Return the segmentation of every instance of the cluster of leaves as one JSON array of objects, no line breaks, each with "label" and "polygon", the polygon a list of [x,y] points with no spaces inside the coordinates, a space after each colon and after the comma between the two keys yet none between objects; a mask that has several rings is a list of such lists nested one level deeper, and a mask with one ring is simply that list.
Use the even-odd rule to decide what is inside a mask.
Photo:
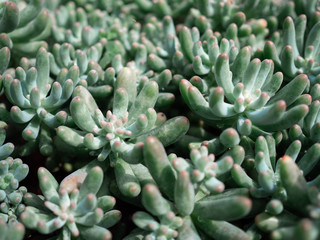
[{"label": "cluster of leaves", "polygon": [[[244,240],[272,239],[320,240],[320,5],[318,0],[86,0],[12,0],[0,1],[0,239],[14,240],[43,238],[66,240],[70,239],[181,240],[191,239]],[[29,171],[38,173],[39,189],[32,186],[35,181]],[[41,166],[37,171],[31,160],[36,157],[41,159]]]}]

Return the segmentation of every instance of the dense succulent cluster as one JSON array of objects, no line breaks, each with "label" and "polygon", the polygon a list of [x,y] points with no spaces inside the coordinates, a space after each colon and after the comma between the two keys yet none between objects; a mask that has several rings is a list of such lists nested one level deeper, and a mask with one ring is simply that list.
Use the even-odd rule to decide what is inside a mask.
[{"label": "dense succulent cluster", "polygon": [[255,240],[262,239],[285,240],[320,240],[320,2],[316,0],[50,0],[0,0],[0,239],[11,240],[36,239],[85,240],[120,239],[129,240]]},{"label": "dense succulent cluster", "polygon": [[0,218],[7,222],[15,222],[18,217],[25,210],[25,206],[22,202],[23,196],[27,191],[26,187],[23,186],[19,187],[19,182],[23,180],[28,175],[29,169],[28,165],[23,164],[22,160],[18,158],[14,159],[10,156],[14,149],[14,145],[11,143],[6,143],[4,144],[6,136],[6,130],[4,129],[7,125],[3,122],[0,122],[1,126],[0,131],[0,141],[1,145],[0,150],[0,211]]},{"label": "dense succulent cluster", "polygon": [[[64,185],[59,185],[49,171],[44,168],[39,168],[38,173],[40,183],[40,187],[44,196],[44,200],[32,193],[25,193],[24,200],[28,205],[25,210],[20,216],[20,220],[28,228],[37,230],[41,233],[46,234],[62,229],[57,239],[71,239],[71,236],[76,237],[81,237],[85,239],[111,239],[111,233],[106,229],[113,225],[121,216],[120,211],[109,211],[115,205],[115,198],[106,195],[99,197],[96,196],[100,188],[103,181],[103,170],[98,166],[88,169],[82,182],[76,182],[75,188],[71,189]],[[74,175],[64,180],[70,183],[77,179]],[[81,185],[78,190],[77,184]]]}]

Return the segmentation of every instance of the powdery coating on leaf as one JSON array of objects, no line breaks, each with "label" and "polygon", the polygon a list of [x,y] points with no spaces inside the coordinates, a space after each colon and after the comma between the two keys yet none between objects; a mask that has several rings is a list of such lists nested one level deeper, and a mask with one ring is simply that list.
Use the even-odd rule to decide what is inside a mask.
[{"label": "powdery coating on leaf", "polygon": [[79,173],[75,175],[71,175],[63,180],[60,185],[60,187],[66,189],[68,193],[72,192],[73,189],[79,188],[79,187],[83,182],[85,179],[87,175],[87,173],[83,172],[84,173]]}]

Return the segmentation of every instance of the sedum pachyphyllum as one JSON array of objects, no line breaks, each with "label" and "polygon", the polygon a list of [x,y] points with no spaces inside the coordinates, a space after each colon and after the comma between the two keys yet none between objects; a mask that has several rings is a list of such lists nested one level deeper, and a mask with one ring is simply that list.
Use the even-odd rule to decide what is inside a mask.
[{"label": "sedum pachyphyllum", "polygon": [[111,239],[111,233],[107,228],[116,223],[121,217],[121,213],[115,210],[110,211],[115,204],[115,199],[110,196],[96,197],[103,181],[103,171],[98,165],[88,170],[87,173],[81,183],[80,189],[74,187],[74,182],[77,178],[68,177],[61,187],[49,171],[44,168],[38,169],[38,175],[40,183],[40,187],[44,196],[40,197],[31,193],[25,193],[24,200],[27,206],[24,212],[20,215],[20,219],[28,228],[36,230],[44,234],[52,233],[57,230],[61,229],[60,234],[52,239],[72,239],[72,237],[80,237],[82,239]]},{"label": "sedum pachyphyllum", "polygon": [[282,70],[285,75],[285,79],[289,81],[296,76],[303,73],[308,75],[311,86],[318,82],[318,76],[320,72],[318,48],[318,39],[320,35],[320,26],[316,21],[308,30],[307,23],[307,19],[306,15],[300,15],[293,20],[290,16],[284,20],[283,25],[282,47],[280,51],[277,50],[275,44],[271,41],[266,41],[263,51],[264,57],[273,59],[277,68]]},{"label": "sedum pachyphyllum", "polygon": [[0,29],[0,33],[5,33],[13,31],[18,25],[19,23],[19,10],[17,5],[13,2],[5,1],[7,2],[2,3],[0,7],[1,11],[0,17],[1,17],[0,25],[1,25]]},{"label": "sedum pachyphyllum", "polygon": [[0,0],[0,240],[45,239],[73,240],[102,239],[127,240],[320,240],[320,58],[320,2],[316,0],[57,0]]},{"label": "sedum pachyphyllum", "polygon": [[75,66],[79,67],[79,78],[75,84],[85,86],[95,98],[104,98],[109,96],[112,92],[114,74],[110,73],[107,71],[103,71],[101,67],[98,63],[101,58],[104,51],[106,47],[106,39],[100,39],[102,40],[89,48],[83,51],[79,49],[75,50],[75,49],[72,45],[68,43],[58,44],[54,44],[52,51],[52,53],[49,53],[50,70],[51,74],[55,75],[59,79],[63,78],[63,76],[67,75],[69,69]]},{"label": "sedum pachyphyllum", "polygon": [[22,223],[16,222],[12,222],[6,223],[4,220],[0,219],[0,230],[2,235],[2,239],[7,240],[13,239],[17,240],[21,240],[24,238],[25,230],[24,226]]},{"label": "sedum pachyphyllum", "polygon": [[4,11],[0,14],[1,20],[1,24],[0,33],[8,33],[8,35],[13,44],[10,49],[15,52],[14,58],[19,60],[19,57],[27,57],[34,58],[36,55],[38,50],[42,47],[48,48],[48,44],[45,40],[51,35],[51,28],[53,21],[52,16],[48,10],[44,8],[44,0],[33,0],[28,2],[24,1],[4,1]]},{"label": "sedum pachyphyllum", "polygon": [[[15,159],[10,156],[14,150],[14,145],[11,143],[5,143],[6,134],[6,130],[7,126],[4,122],[0,122],[1,127],[0,130],[0,218],[6,222],[12,223],[16,221],[19,215],[24,211],[25,207],[22,201],[23,200],[23,196],[27,191],[26,187],[22,186],[19,187],[19,182],[20,182],[27,177],[29,170],[28,164],[23,164],[22,160],[18,158]],[[12,224],[9,231],[11,232],[14,228],[15,224]]]},{"label": "sedum pachyphyllum", "polygon": [[[302,74],[296,77],[288,84],[280,89],[283,79],[283,75],[281,72],[273,73],[274,66],[273,61],[268,59],[261,62],[260,60],[256,58],[250,61],[250,48],[244,47],[239,53],[231,66],[229,63],[229,57],[227,53],[221,53],[217,58],[215,65],[212,69],[213,73],[212,81],[211,85],[218,85],[204,91],[204,97],[201,91],[202,81],[199,77],[193,86],[193,83],[184,79],[180,83],[180,91],[185,101],[192,111],[210,124],[223,127],[235,125],[241,133],[241,129],[247,129],[247,135],[261,131],[273,132],[288,128],[303,119],[309,110],[310,99],[305,101],[300,101],[300,96],[309,84],[309,80],[307,76]],[[250,121],[250,126],[243,127],[244,124],[248,125]]]},{"label": "sedum pachyphyllum", "polygon": [[[0,74],[4,74],[2,73],[7,69],[10,59],[10,49],[6,46],[1,46],[0,51]],[[1,90],[2,88],[2,84],[1,82],[0,89]]]},{"label": "sedum pachyphyllum", "polygon": [[[233,158],[228,154],[215,162],[213,154],[208,154],[207,148],[203,147],[198,151],[194,149],[190,154],[191,158],[190,162],[182,158],[178,158],[174,154],[167,156],[164,148],[160,141],[154,137],[147,137],[144,148],[144,162],[155,182],[159,187],[151,183],[145,185],[142,191],[142,204],[151,214],[159,219],[158,221],[148,213],[141,211],[136,212],[133,216],[134,223],[143,231],[135,230],[125,240],[133,239],[141,235],[145,236],[145,239],[183,239],[187,237],[192,237],[192,239],[201,239],[195,225],[198,224],[205,228],[212,224],[217,226],[218,228],[224,226],[226,230],[222,233],[214,232],[208,234],[216,239],[249,239],[249,235],[226,221],[232,221],[240,219],[248,214],[252,206],[252,202],[248,197],[250,192],[244,188],[237,188],[224,192],[224,185],[217,179],[221,176],[229,172],[233,164]],[[236,231],[240,235],[236,238],[234,235]]]},{"label": "sedum pachyphyllum", "polygon": [[302,145],[307,146],[309,146],[320,141],[319,140],[320,123],[319,114],[318,114],[320,109],[319,100],[314,100],[310,105],[310,109],[308,113],[302,121],[295,125],[291,127],[288,133],[290,138],[290,140],[294,141],[297,140],[301,141]]},{"label": "sedum pachyphyllum", "polygon": [[139,93],[137,93],[135,77],[133,71],[129,68],[123,68],[119,74],[115,86],[112,112],[108,110],[105,116],[100,110],[91,94],[83,87],[79,86],[75,88],[70,106],[70,111],[74,122],[82,131],[63,126],[57,127],[57,135],[65,142],[76,147],[85,147],[93,151],[99,160],[105,160],[110,153],[118,154],[126,161],[130,163],[139,163],[141,160],[143,143],[144,139],[149,136],[157,136],[162,141],[164,145],[169,145],[176,141],[188,130],[189,124],[188,120],[184,117],[176,117],[165,121],[162,116],[157,114],[153,108],[158,97],[158,84],[154,81],[146,83]]},{"label": "sedum pachyphyllum", "polygon": [[52,150],[52,140],[50,137],[50,128],[54,128],[62,124],[68,123],[68,114],[64,111],[58,111],[61,107],[71,96],[75,85],[79,79],[79,66],[70,67],[70,69],[61,74],[57,81],[53,81],[50,77],[49,55],[45,48],[40,48],[37,54],[36,61],[36,66],[26,70],[21,67],[16,68],[12,75],[6,74],[3,78],[4,91],[8,99],[13,105],[10,111],[11,120],[19,124],[27,124],[22,133],[24,140],[35,142],[38,137],[43,139],[40,143],[44,156],[50,154]]},{"label": "sedum pachyphyllum", "polygon": [[[280,201],[274,200],[267,205],[266,212],[257,215],[256,219],[256,223],[259,228],[266,232],[271,232],[271,239],[283,239],[294,238],[294,234],[298,234],[298,239],[316,239],[319,235],[319,194],[319,190],[312,182],[308,183],[297,165],[291,157],[285,154],[278,162],[280,179],[286,192],[286,199],[284,200],[283,207]],[[273,226],[275,221],[278,227]]]}]

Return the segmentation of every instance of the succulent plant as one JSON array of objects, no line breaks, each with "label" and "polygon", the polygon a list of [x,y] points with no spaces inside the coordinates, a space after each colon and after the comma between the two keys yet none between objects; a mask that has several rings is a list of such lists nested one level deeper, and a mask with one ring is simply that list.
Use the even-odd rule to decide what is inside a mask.
[{"label": "succulent plant", "polygon": [[[146,140],[144,152],[144,162],[154,180],[159,187],[159,189],[153,184],[146,184],[143,189],[141,198],[142,204],[150,213],[158,218],[159,222],[146,212],[138,212],[134,214],[133,220],[138,227],[146,231],[145,236],[146,239],[154,239],[158,238],[169,239],[182,239],[190,234],[195,239],[201,239],[198,232],[194,227],[194,222],[202,221],[201,218],[222,221],[230,221],[238,219],[248,214],[251,208],[251,201],[248,197],[248,190],[239,188],[229,192],[224,192],[224,185],[217,178],[231,169],[233,162],[232,157],[227,156],[216,162],[213,162],[214,158],[212,154],[208,155],[206,148],[202,147],[200,151],[192,150],[191,155],[192,161],[192,165],[185,160],[172,155],[167,156],[164,148],[160,141],[154,137],[150,137]],[[216,239],[225,239],[222,237],[231,237],[233,233],[227,233],[221,236],[213,234]],[[224,223],[230,225],[229,230],[238,228],[226,222]],[[139,232],[133,233],[131,237],[144,233]],[[199,220],[191,220],[190,217],[194,218]],[[213,211],[206,211],[210,209]]]},{"label": "succulent plant", "polygon": [[6,222],[15,221],[25,207],[22,202],[24,193],[28,192],[27,191],[26,187],[22,186],[19,187],[19,183],[28,176],[29,168],[27,164],[23,164],[22,160],[18,158],[14,159],[10,156],[14,149],[14,145],[11,143],[4,143],[6,136],[6,130],[2,127],[6,127],[5,122],[0,129],[0,218]]},{"label": "succulent plant", "polygon": [[1,228],[2,239],[7,240],[13,239],[18,240],[22,240],[24,236],[25,232],[25,230],[24,225],[18,222],[10,221],[12,222],[7,223],[2,219],[0,219],[0,230]]},{"label": "succulent plant", "polygon": [[[33,141],[37,139],[40,132],[44,131],[48,132],[48,128],[53,128],[67,122],[67,113],[64,111],[58,111],[61,106],[71,97],[74,86],[79,80],[79,70],[78,66],[72,67],[59,76],[58,80],[53,82],[50,77],[49,54],[43,47],[38,52],[36,60],[36,67],[32,67],[26,71],[23,68],[19,67],[15,70],[14,75],[6,74],[3,81],[4,89],[6,95],[8,99],[13,105],[10,111],[11,119],[15,122],[21,124],[27,124],[22,134],[23,138],[28,141]],[[42,141],[42,147],[43,148],[42,152],[46,155],[50,153],[52,140]],[[45,134],[50,136],[50,133]]]},{"label": "succulent plant", "polygon": [[319,46],[320,2],[315,0],[53,0],[0,0],[0,239],[56,239],[175,240],[251,240],[268,239],[319,240],[320,158],[320,75]]},{"label": "succulent plant", "polygon": [[20,219],[28,228],[36,230],[44,234],[52,233],[57,230],[61,229],[59,236],[55,239],[69,239],[80,236],[85,239],[87,238],[98,239],[111,239],[111,233],[107,228],[112,226],[115,222],[115,218],[119,220],[121,216],[119,212],[114,210],[110,211],[113,207],[115,203],[115,198],[108,196],[97,197],[96,195],[100,188],[103,180],[103,170],[98,166],[90,168],[82,181],[79,189],[74,186],[76,178],[68,177],[63,186],[59,185],[49,171],[44,168],[38,169],[38,175],[40,183],[40,187],[44,196],[40,197],[31,193],[26,193],[24,199],[27,205],[25,211],[21,214]]},{"label": "succulent plant", "polygon": [[102,39],[102,40],[93,46],[84,51],[80,50],[75,50],[71,44],[65,43],[61,45],[57,44],[53,45],[52,53],[49,53],[50,68],[50,72],[59,78],[60,78],[67,74],[68,69],[74,66],[79,67],[79,78],[75,84],[81,85],[87,88],[93,96],[99,98],[103,98],[109,96],[112,92],[113,81],[113,77],[114,77],[110,71],[103,71],[101,67],[98,63],[100,60],[104,51],[106,43],[106,39]]},{"label": "succulent plant", "polygon": [[275,202],[270,203],[270,210],[267,209],[267,212],[259,214],[256,218],[256,223],[259,228],[266,232],[271,232],[271,239],[286,239],[292,237],[299,239],[315,239],[319,237],[319,233],[318,229],[319,223],[319,214],[317,213],[319,210],[319,189],[312,184],[312,183],[308,185],[299,168],[289,156],[285,155],[279,161],[279,169],[280,179],[286,192],[286,198],[284,202],[284,207],[289,211],[272,211],[283,208],[283,207]]},{"label": "succulent plant", "polygon": [[309,17],[313,17],[311,16],[316,13],[319,9],[319,2],[318,2],[314,0],[309,1],[301,0],[294,0],[293,3],[294,1],[295,12],[296,10],[297,14],[305,14]]},{"label": "succulent plant", "polygon": [[68,4],[60,6],[55,12],[55,23],[52,27],[52,34],[54,38],[57,43],[62,43],[67,42],[74,46],[75,48],[79,48],[83,46],[87,48],[91,47],[99,41],[99,30],[106,28],[107,18],[107,13],[98,10],[90,12],[81,7],[77,7],[74,2],[69,2]]},{"label": "succulent plant", "polygon": [[154,15],[160,18],[169,15],[176,17],[180,16],[191,8],[193,2],[189,1],[176,1],[158,0],[154,2],[150,0],[136,0],[135,3],[139,10],[139,12],[133,12],[139,17],[143,17],[145,13],[150,12]]},{"label": "succulent plant", "polygon": [[303,120],[298,124],[296,124],[290,128],[289,133],[290,140],[294,141],[296,140],[300,140],[303,146],[308,146],[319,142],[318,132],[320,119],[318,119],[318,114],[319,110],[318,108],[319,102],[320,101],[316,100],[310,104],[310,110]]},{"label": "succulent plant", "polygon": [[11,22],[1,25],[7,28],[0,32],[4,32],[7,33],[14,45],[12,45],[12,50],[15,54],[14,57],[20,56],[31,57],[35,57],[39,48],[43,47],[47,48],[48,46],[47,42],[43,41],[49,37],[51,33],[51,26],[53,21],[52,17],[47,9],[44,9],[44,1],[40,0],[31,0],[28,4],[24,1],[19,1],[15,3],[16,1],[9,2],[5,1],[4,5],[11,8],[10,15],[6,18],[2,18]]},{"label": "succulent plant", "polygon": [[148,183],[144,188],[142,194],[142,202],[145,208],[155,216],[159,217],[159,223],[150,215],[148,213],[140,211],[141,212],[136,212],[133,216],[133,222],[140,228],[150,233],[145,236],[145,239],[158,239],[156,238],[165,239],[175,239],[178,235],[177,229],[182,226],[182,220],[180,217],[176,217],[174,213],[170,209],[169,205],[155,186]]},{"label": "succulent plant", "polygon": [[183,117],[178,117],[165,121],[161,120],[153,108],[158,96],[158,85],[154,81],[146,83],[137,95],[135,77],[132,70],[128,68],[124,68],[118,76],[114,93],[113,108],[113,114],[109,109],[105,117],[100,109],[99,109],[90,93],[84,88],[80,86],[75,88],[72,101],[70,105],[70,111],[74,122],[83,132],[64,126],[57,127],[57,133],[60,138],[67,143],[73,146],[80,147],[85,147],[96,152],[99,160],[105,160],[111,151],[119,155],[125,160],[131,163],[138,163],[140,160],[142,144],[140,143],[149,135],[158,136],[166,146],[174,142],[187,131],[189,124],[187,120]]},{"label": "succulent plant", "polygon": [[[229,64],[229,57],[227,53],[223,53],[218,56],[214,69],[214,79],[217,86],[207,90],[206,99],[202,94],[197,87],[187,80],[182,80],[180,84],[180,91],[185,101],[194,113],[200,116],[206,121],[215,125],[228,126],[236,125],[240,130],[245,123],[250,130],[247,134],[256,129],[264,131],[275,131],[288,128],[302,119],[308,113],[308,106],[305,104],[299,104],[298,97],[305,89],[309,83],[309,81],[306,75],[299,75],[287,85],[279,90],[281,85],[283,76],[280,72],[273,74],[273,62],[265,59],[262,63],[259,59],[254,59],[250,62],[250,51],[248,47],[244,47],[239,53],[231,67]],[[200,79],[196,84],[201,86],[205,83]],[[293,89],[298,92],[291,95]]]},{"label": "succulent plant", "polygon": [[[0,74],[4,74],[2,73],[7,69],[10,59],[10,49],[6,46],[0,48],[0,56],[1,60],[0,65]],[[2,87],[2,85],[0,88],[1,91]]]},{"label": "succulent plant", "polygon": [[18,28],[19,20],[20,16],[18,7],[15,2],[11,2],[7,1],[6,2],[2,2],[0,6],[1,12],[1,16],[0,14],[1,19],[0,24],[0,33],[7,33],[13,31],[17,26]]},{"label": "succulent plant", "polygon": [[319,28],[319,24],[314,24],[309,32],[307,29],[307,19],[306,15],[301,15],[294,20],[290,17],[286,18],[283,23],[283,28],[282,47],[281,52],[277,51],[273,41],[266,41],[264,48],[264,57],[273,59],[277,68],[280,68],[285,74],[287,81],[302,73],[307,74],[311,84],[317,83],[317,80],[319,64],[318,56],[317,39],[320,32]]}]

